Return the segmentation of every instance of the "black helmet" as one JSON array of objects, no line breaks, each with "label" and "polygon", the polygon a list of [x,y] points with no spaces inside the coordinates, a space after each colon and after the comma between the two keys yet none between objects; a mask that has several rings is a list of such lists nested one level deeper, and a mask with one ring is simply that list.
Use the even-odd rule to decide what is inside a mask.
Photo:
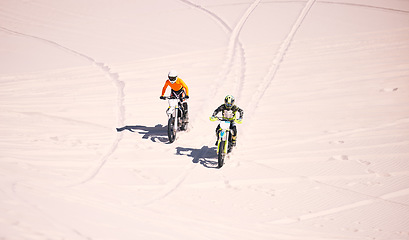
[{"label": "black helmet", "polygon": [[231,109],[234,105],[235,99],[232,95],[227,95],[224,100],[225,104],[225,106],[227,109]]}]

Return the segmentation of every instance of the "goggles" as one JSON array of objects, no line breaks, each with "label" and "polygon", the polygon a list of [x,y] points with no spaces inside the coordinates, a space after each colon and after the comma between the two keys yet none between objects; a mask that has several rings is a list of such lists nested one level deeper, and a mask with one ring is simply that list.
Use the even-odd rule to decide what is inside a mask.
[{"label": "goggles", "polygon": [[177,77],[169,77],[170,82],[174,83],[175,82],[176,82]]}]

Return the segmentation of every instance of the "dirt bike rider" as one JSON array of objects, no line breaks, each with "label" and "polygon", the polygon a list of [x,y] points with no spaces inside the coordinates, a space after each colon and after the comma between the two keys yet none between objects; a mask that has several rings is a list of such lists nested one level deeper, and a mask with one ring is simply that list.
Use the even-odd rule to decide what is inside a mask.
[{"label": "dirt bike rider", "polygon": [[184,100],[189,98],[189,92],[188,88],[186,84],[182,79],[178,77],[178,73],[174,70],[171,70],[168,74],[168,80],[166,80],[165,84],[162,90],[162,95],[161,93],[160,99],[165,99],[164,95],[168,86],[172,87],[171,88],[171,92],[170,96],[173,96],[180,99],[181,104],[182,103],[184,119],[185,122],[188,122],[188,106],[186,101]]},{"label": "dirt bike rider", "polygon": [[[237,129],[235,123],[235,122],[240,123],[242,122],[243,114],[244,116],[244,111],[233,103],[235,103],[235,98],[231,95],[227,95],[224,100],[224,104],[221,105],[216,109],[215,110],[210,118],[212,121],[216,120],[216,116],[219,112],[223,112],[222,113],[223,118],[228,120],[230,121],[230,125],[232,140],[232,145],[235,146],[236,144],[237,133]],[[220,130],[220,124],[219,124],[216,129],[216,135],[218,139],[218,137]],[[236,119],[236,113],[239,112],[241,117]],[[217,141],[216,144],[217,146]]]}]

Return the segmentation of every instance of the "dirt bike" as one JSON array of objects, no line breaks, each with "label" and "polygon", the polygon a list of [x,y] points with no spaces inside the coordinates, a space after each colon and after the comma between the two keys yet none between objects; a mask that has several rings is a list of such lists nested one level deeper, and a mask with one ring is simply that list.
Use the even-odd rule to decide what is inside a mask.
[{"label": "dirt bike", "polygon": [[241,124],[241,119],[230,120],[225,118],[219,117],[210,117],[210,120],[213,121],[219,120],[220,130],[218,134],[217,146],[218,164],[218,168],[221,168],[224,164],[224,160],[227,154],[231,152],[233,147],[231,135],[231,131],[230,127],[231,121],[235,121],[237,123]]},{"label": "dirt bike", "polygon": [[182,131],[187,130],[187,127],[188,123],[185,118],[183,105],[180,99],[176,97],[172,96],[168,97],[164,97],[161,99],[166,100],[168,100],[169,106],[167,110],[166,109],[166,113],[168,117],[168,138],[170,143],[173,143],[175,140],[177,131]]}]

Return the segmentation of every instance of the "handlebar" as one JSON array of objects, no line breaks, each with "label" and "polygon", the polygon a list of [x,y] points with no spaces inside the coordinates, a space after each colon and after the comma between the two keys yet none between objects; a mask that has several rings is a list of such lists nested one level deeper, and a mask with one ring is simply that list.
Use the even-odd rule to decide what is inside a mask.
[{"label": "handlebar", "polygon": [[170,99],[174,99],[177,97],[171,96],[161,96],[160,99],[165,100]]},{"label": "handlebar", "polygon": [[215,116],[217,117],[213,117],[216,119],[222,121],[228,121],[230,120],[222,117]]},{"label": "handlebar", "polygon": [[212,121],[217,121],[215,120],[224,121],[233,121],[231,119],[227,119],[227,118],[215,116],[216,117],[211,116],[210,119]]},{"label": "handlebar", "polygon": [[240,124],[242,123],[242,119],[241,118],[239,119],[229,119],[222,117],[214,116],[216,117],[212,116],[210,117],[210,121],[217,121],[215,120],[224,121],[228,121],[233,122],[233,121]]},{"label": "handlebar", "polygon": [[[178,97],[172,96],[162,96],[159,98],[163,100],[174,99],[180,99]],[[188,99],[189,98],[183,97],[182,100]]]}]

